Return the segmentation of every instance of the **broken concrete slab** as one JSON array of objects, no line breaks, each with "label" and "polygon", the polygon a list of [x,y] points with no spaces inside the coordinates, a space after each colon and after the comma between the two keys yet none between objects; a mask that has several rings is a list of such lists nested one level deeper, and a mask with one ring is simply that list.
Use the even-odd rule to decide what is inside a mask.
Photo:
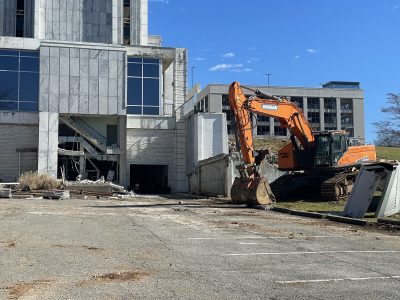
[{"label": "broken concrete slab", "polygon": [[9,188],[0,188],[0,198],[11,198],[12,194],[11,189]]},{"label": "broken concrete slab", "polygon": [[371,163],[362,166],[358,175],[354,186],[346,205],[344,212],[345,215],[355,218],[363,218],[367,211],[375,212],[375,217],[381,218],[379,217],[389,216],[400,212],[400,173],[397,162],[380,162],[376,163]]}]

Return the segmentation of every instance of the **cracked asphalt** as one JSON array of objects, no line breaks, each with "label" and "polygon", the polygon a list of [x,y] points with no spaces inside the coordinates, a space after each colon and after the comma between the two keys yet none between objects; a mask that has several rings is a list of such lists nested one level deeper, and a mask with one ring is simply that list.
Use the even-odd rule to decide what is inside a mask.
[{"label": "cracked asphalt", "polygon": [[21,199],[0,200],[0,299],[295,299],[400,299],[400,233],[374,230],[322,220],[317,220],[235,206],[221,200],[152,197],[148,196],[122,200],[93,200],[75,199],[59,201],[34,199],[25,200]]}]

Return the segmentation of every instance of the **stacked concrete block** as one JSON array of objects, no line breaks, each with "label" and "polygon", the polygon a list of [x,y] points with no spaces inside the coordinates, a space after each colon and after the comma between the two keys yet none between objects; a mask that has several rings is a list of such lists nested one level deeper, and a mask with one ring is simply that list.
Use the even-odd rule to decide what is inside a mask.
[{"label": "stacked concrete block", "polygon": [[114,50],[80,48],[62,47],[55,45],[49,46],[42,46],[40,51],[41,59],[40,95],[39,110],[44,111],[72,114],[97,115],[126,115],[124,86],[125,78],[125,52],[118,48]]}]

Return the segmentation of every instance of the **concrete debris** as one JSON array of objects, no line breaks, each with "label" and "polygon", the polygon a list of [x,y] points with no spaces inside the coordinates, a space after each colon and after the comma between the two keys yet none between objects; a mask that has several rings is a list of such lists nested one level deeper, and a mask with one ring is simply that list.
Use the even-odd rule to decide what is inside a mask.
[{"label": "concrete debris", "polygon": [[70,197],[70,191],[68,190],[50,190],[44,192],[43,197],[45,199],[55,199],[60,200],[69,199]]},{"label": "concrete debris", "polygon": [[344,212],[345,215],[355,218],[363,218],[367,212],[375,212],[375,217],[380,218],[393,215],[400,212],[400,171],[399,164],[395,162],[381,162],[377,163],[371,163],[362,166],[358,175],[357,176],[355,184],[345,207]]},{"label": "concrete debris", "polygon": [[75,192],[79,192],[81,194],[88,194],[98,196],[113,196],[114,194],[118,194],[130,196],[137,196],[133,191],[129,192],[122,186],[114,184],[115,183],[105,181],[103,175],[99,180],[93,181],[87,179],[83,180],[78,180],[75,182],[66,182],[65,184],[68,189]]},{"label": "concrete debris", "polygon": [[0,186],[0,198],[11,198],[12,195],[11,188],[1,188]]}]

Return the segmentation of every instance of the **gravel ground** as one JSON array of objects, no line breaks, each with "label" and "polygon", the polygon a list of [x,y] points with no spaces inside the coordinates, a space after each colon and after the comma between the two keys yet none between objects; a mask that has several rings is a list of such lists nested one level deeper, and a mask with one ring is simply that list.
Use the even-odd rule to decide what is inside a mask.
[{"label": "gravel ground", "polygon": [[233,299],[400,299],[400,238],[397,232],[374,231],[355,226],[344,225],[324,220],[315,220],[266,211],[255,210],[231,205],[223,201],[200,199],[194,200],[171,196],[167,198],[157,197],[139,197],[121,201],[115,200],[84,200],[75,199],[59,201],[34,199],[24,200],[0,200],[0,299]]}]

